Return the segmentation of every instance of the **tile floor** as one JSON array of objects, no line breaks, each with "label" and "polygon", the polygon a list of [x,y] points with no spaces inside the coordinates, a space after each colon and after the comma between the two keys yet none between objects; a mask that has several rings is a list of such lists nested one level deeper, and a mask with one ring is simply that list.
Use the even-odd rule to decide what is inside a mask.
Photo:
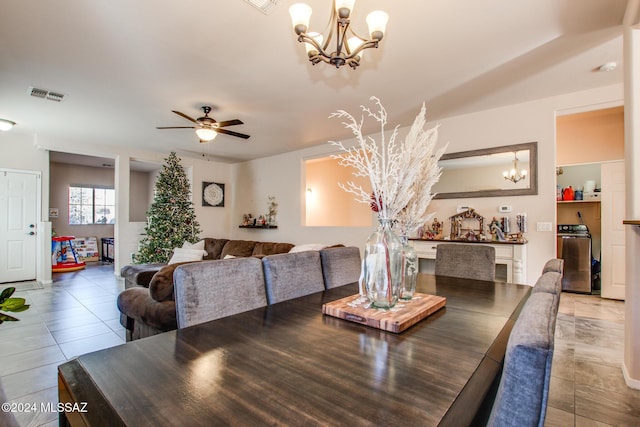
[{"label": "tile floor", "polygon": [[54,273],[52,285],[45,285],[45,289],[16,292],[14,296],[25,297],[30,307],[27,311],[15,314],[20,322],[5,322],[0,325],[0,379],[9,400],[16,403],[36,403],[38,411],[15,414],[20,426],[42,426],[51,427],[59,425],[57,413],[39,411],[41,402],[57,402],[57,366],[65,361],[78,355],[125,343],[125,330],[119,323],[119,314],[115,302],[117,296],[124,287],[124,281],[114,275],[113,264],[93,262],[86,269],[74,272]]},{"label": "tile floor", "polygon": [[634,390],[627,387],[624,381],[621,368],[623,356],[624,330],[624,302],[604,299],[599,297],[567,293],[562,293],[556,327],[555,346],[547,414],[545,426],[561,427],[570,426],[585,427],[608,426],[640,426],[640,390]]},{"label": "tile floor", "polygon": [[[119,324],[115,298],[124,287],[123,280],[115,277],[112,264],[91,263],[87,269],[76,272],[55,274],[53,284],[39,290],[21,292],[31,305],[31,309],[18,314],[20,322],[0,324],[0,379],[11,402],[26,403],[57,402],[57,365],[74,356],[124,343],[124,330]],[[612,426],[640,426],[640,391],[627,388],[622,377],[621,366],[623,347],[624,303],[590,296],[562,293],[556,329],[556,340],[546,426],[577,426],[581,427]],[[20,413],[16,416],[21,426],[58,426],[57,414],[37,411],[32,413]]]}]

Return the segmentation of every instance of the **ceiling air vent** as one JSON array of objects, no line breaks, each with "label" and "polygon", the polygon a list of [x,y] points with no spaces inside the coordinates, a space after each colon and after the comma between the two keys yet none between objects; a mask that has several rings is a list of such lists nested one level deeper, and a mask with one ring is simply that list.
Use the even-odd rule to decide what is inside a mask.
[{"label": "ceiling air vent", "polygon": [[60,102],[64,99],[65,95],[60,93],[57,93],[43,89],[36,88],[32,87],[29,87],[28,92],[30,95],[39,98],[47,99],[56,102]]},{"label": "ceiling air vent", "polygon": [[271,8],[276,5],[278,0],[244,0],[265,14],[269,13]]}]

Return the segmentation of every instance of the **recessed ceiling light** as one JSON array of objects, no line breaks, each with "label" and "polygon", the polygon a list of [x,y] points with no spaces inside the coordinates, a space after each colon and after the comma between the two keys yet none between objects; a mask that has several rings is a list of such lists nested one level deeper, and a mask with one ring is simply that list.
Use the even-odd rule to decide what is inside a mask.
[{"label": "recessed ceiling light", "polygon": [[609,62],[602,65],[597,69],[602,72],[607,72],[615,70],[617,66],[617,63],[615,62]]},{"label": "recessed ceiling light", "polygon": [[7,131],[13,128],[16,124],[15,122],[8,120],[4,119],[0,119],[0,131]]}]

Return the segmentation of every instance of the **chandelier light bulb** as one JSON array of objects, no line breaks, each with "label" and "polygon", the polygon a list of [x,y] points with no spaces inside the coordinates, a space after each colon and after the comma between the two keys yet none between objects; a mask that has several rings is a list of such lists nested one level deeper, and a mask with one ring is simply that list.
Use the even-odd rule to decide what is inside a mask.
[{"label": "chandelier light bulb", "polygon": [[366,20],[371,38],[379,41],[383,38],[386,28],[389,17],[387,13],[383,11],[373,11],[367,16]]},{"label": "chandelier light bulb", "polygon": [[335,0],[335,9],[341,19],[348,19],[352,11],[354,6],[355,0]]},{"label": "chandelier light bulb", "polygon": [[[314,56],[318,54],[318,48],[311,43],[307,42],[305,44],[305,48],[307,53],[309,57]],[[308,36],[315,41],[318,45],[318,46],[322,47],[323,40],[323,36],[320,34],[316,32],[310,32],[312,33],[308,33]]]},{"label": "chandelier light bulb", "polygon": [[306,32],[309,26],[310,18],[312,12],[312,8],[306,4],[302,3],[296,3],[289,8],[289,12],[292,20],[293,27],[295,32],[299,35]]}]

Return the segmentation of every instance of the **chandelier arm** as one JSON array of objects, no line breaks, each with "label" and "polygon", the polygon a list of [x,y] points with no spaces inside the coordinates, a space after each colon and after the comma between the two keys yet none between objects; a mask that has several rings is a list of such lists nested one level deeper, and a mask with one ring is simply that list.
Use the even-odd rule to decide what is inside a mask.
[{"label": "chandelier arm", "polygon": [[359,53],[365,49],[372,48],[378,48],[378,41],[376,40],[366,40],[366,41],[358,46],[347,58],[352,58],[359,54]]}]

